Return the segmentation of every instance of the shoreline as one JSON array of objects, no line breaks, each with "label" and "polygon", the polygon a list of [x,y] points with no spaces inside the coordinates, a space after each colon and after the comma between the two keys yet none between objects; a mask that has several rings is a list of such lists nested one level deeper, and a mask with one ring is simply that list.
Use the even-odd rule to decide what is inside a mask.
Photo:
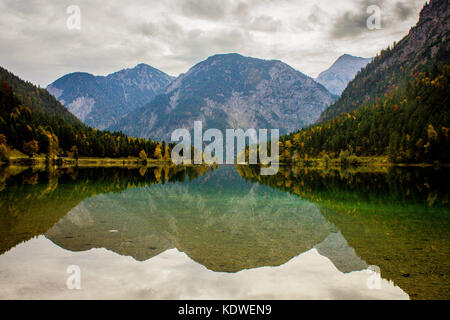
[{"label": "shoreline", "polygon": [[0,165],[13,166],[45,166],[49,165],[59,167],[120,167],[135,166],[137,167],[157,165],[172,165],[171,160],[157,159],[150,159],[142,160],[138,158],[106,158],[84,157],[79,157],[78,159],[72,158],[56,158],[50,160],[41,156],[31,158],[27,157],[11,157],[9,162],[0,162]]},{"label": "shoreline", "polygon": [[[138,158],[98,158],[94,157],[64,158],[57,158],[50,160],[42,156],[32,158],[16,156],[11,158],[9,162],[4,162],[0,161],[0,166],[19,166],[36,167],[49,165],[59,167],[149,167],[163,165],[174,165],[171,160],[157,159],[150,159],[142,160]],[[439,168],[450,167],[450,164],[413,163],[394,163],[389,161],[387,157],[353,157],[352,162],[344,163],[339,159],[330,159],[326,160],[322,158],[314,158],[307,160],[303,160],[292,162],[280,162],[278,166],[289,166],[313,169],[341,169],[362,167],[371,168],[415,167],[434,167]],[[193,164],[186,164],[183,166],[193,166]]]},{"label": "shoreline", "polygon": [[410,168],[419,167],[423,168],[430,167],[442,168],[450,166],[450,164],[445,164],[437,163],[439,164],[427,163],[399,163],[391,162],[386,156],[382,156],[366,157],[368,156],[360,157],[355,156],[350,159],[346,159],[343,163],[339,158],[325,160],[324,158],[314,158],[307,160],[302,160],[291,162],[281,162],[280,165],[284,165],[302,167],[314,169],[341,169],[358,167],[377,168],[412,167]]}]

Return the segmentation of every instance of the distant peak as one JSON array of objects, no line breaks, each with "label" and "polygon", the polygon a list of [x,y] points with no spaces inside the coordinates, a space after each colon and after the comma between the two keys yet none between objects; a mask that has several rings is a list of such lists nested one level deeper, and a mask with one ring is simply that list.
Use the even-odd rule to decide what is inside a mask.
[{"label": "distant peak", "polygon": [[209,57],[212,58],[217,58],[231,56],[235,56],[244,57],[241,54],[237,53],[224,53],[220,54],[215,54]]},{"label": "distant peak", "polygon": [[271,62],[277,64],[286,64],[280,60],[269,60],[248,56],[247,56],[237,53],[225,53],[223,54],[216,54],[209,57],[205,60],[202,62],[232,61],[254,61],[267,62]]},{"label": "distant peak", "polygon": [[344,54],[338,58],[338,62],[340,60],[369,60],[372,58],[367,58],[356,56],[355,56],[348,54]]},{"label": "distant peak", "polygon": [[140,63],[138,64],[133,68],[136,69],[149,68],[153,68],[149,65],[144,63]]},{"label": "distant peak", "polygon": [[211,61],[227,59],[232,58],[243,58],[245,57],[240,54],[236,53],[226,53],[222,54],[216,54],[209,57],[208,57],[206,61]]},{"label": "distant peak", "polygon": [[61,77],[56,80],[51,84],[49,85],[53,85],[57,83],[60,83],[68,81],[73,81],[90,79],[94,79],[96,77],[95,76],[89,73],[85,72],[72,72],[74,73],[69,73]]},{"label": "distant peak", "polygon": [[143,63],[140,63],[135,66],[136,67],[130,68],[122,69],[106,76],[107,78],[109,77],[113,77],[119,75],[127,74],[130,72],[143,72],[147,73],[150,72],[154,73],[155,72],[159,73],[163,73],[163,72],[147,64]]},{"label": "distant peak", "polygon": [[72,72],[74,73],[69,73],[62,77],[78,76],[94,77],[94,75],[90,73],[84,72]]},{"label": "distant peak", "polygon": [[147,64],[144,63],[140,63],[135,66],[131,68],[126,68],[118,71],[115,73],[120,72],[121,72],[133,70],[151,70],[155,69],[151,66]]}]

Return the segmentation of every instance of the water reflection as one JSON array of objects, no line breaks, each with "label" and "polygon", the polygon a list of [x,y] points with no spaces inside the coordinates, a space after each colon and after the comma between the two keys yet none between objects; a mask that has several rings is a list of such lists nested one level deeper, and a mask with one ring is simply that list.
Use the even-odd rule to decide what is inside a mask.
[{"label": "water reflection", "polygon": [[359,257],[371,265],[380,266],[382,277],[393,281],[408,293],[413,299],[449,299],[450,251],[450,216],[448,183],[450,170],[446,169],[420,168],[411,169],[393,168],[381,170],[374,172],[363,169],[342,171],[323,171],[283,166],[276,176],[262,177],[257,174],[257,168],[238,167],[239,174],[249,180],[269,185],[276,189],[295,194],[316,204],[325,218],[340,230],[343,236]]},{"label": "water reflection", "polygon": [[[3,278],[0,290],[0,297],[4,298],[77,299],[97,298],[106,299],[407,299],[408,295],[399,288],[386,280],[380,278],[380,290],[371,290],[367,288],[368,272],[364,270],[348,273],[342,273],[334,267],[330,260],[319,254],[316,249],[312,249],[298,256],[278,267],[264,267],[240,271],[235,273],[214,272],[190,259],[188,255],[176,249],[170,249],[144,262],[138,262],[130,257],[118,255],[104,249],[93,249],[81,252],[73,252],[62,249],[43,237],[39,237],[19,246],[13,250],[0,257],[0,266],[3,272],[8,274],[8,278]],[[66,267],[75,263],[81,268],[81,290],[66,290],[65,283],[67,278]]]},{"label": "water reflection", "polygon": [[[20,292],[34,296],[17,287],[21,281],[38,281],[23,272],[24,265],[45,266],[57,277],[46,271],[44,278],[62,291],[56,284],[66,276],[64,264],[84,263],[94,283],[101,287],[112,286],[96,270],[107,268],[106,279],[122,282],[129,278],[131,296],[145,298],[406,298],[406,294],[394,285],[398,285],[413,298],[448,298],[449,250],[448,189],[442,183],[447,176],[447,171],[394,170],[383,172],[324,172],[285,167],[274,177],[260,177],[258,168],[244,167],[162,167],[127,169],[67,169],[59,170],[10,168],[0,170],[0,253],[0,271],[8,277],[1,280],[6,292],[0,292],[0,298],[12,297]],[[379,265],[383,279],[383,290],[369,290],[366,284],[369,265]],[[99,298],[122,298],[126,290],[100,294],[92,283],[90,289],[75,295],[83,299],[89,295]],[[141,291],[131,289],[132,285],[139,286],[140,279],[151,276],[155,281],[143,281]],[[51,297],[56,292],[42,290],[43,297]],[[178,289],[168,283],[172,280],[177,283]],[[66,291],[63,296],[75,297]],[[130,272],[137,277],[130,279]]]},{"label": "water reflection", "polygon": [[178,181],[187,181],[192,180],[212,169],[207,167],[200,166],[198,167],[158,167],[146,168],[144,173],[140,168],[121,169],[117,168],[104,168],[78,169],[70,168],[62,169],[10,167],[0,169],[0,254],[10,249],[22,241],[26,241],[35,236],[45,234],[50,228],[83,200],[99,194],[118,193],[131,189],[156,184],[174,183]]}]

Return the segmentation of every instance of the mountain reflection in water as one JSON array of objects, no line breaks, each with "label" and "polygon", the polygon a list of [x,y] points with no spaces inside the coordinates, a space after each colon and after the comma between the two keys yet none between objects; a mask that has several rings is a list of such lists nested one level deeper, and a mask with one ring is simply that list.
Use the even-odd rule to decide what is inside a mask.
[{"label": "mountain reflection in water", "polygon": [[[27,297],[102,298],[217,298],[234,299],[249,298],[284,299],[313,298],[317,299],[372,298],[405,299],[448,298],[449,248],[449,221],[448,192],[444,182],[448,175],[446,170],[418,169],[394,169],[384,172],[344,171],[314,171],[284,166],[276,176],[259,176],[257,168],[238,166],[222,166],[216,169],[205,167],[157,167],[134,169],[108,168],[44,170],[7,167],[0,171],[0,244],[1,298]],[[80,266],[83,274],[83,290],[75,293],[65,289],[66,267],[74,264]],[[383,280],[381,290],[370,290],[367,286],[370,265],[379,266]],[[34,268],[32,275],[25,271]],[[40,289],[38,283],[46,285]]]}]

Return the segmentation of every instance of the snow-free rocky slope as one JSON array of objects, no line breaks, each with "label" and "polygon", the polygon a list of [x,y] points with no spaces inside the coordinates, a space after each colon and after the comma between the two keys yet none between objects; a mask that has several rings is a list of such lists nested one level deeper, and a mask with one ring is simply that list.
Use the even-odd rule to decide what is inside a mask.
[{"label": "snow-free rocky slope", "polygon": [[330,68],[323,72],[317,77],[316,81],[323,85],[332,93],[338,96],[342,93],[347,86],[350,81],[353,80],[357,73],[373,60],[371,58],[367,58],[357,57],[345,54],[340,57],[337,60]]},{"label": "snow-free rocky slope", "polygon": [[98,129],[104,129],[114,124],[121,118],[137,108],[141,107],[149,102],[166,88],[174,78],[157,69],[144,64],[140,64],[132,69],[125,69],[106,76],[95,76],[91,74],[78,72],[65,75],[48,86],[47,90],[52,94],[76,116],[86,124]]},{"label": "snow-free rocky slope", "polygon": [[203,128],[217,128],[222,130],[228,128],[255,128],[280,129],[281,133],[295,130],[313,123],[333,100],[332,94],[324,87],[305,75],[280,61],[270,61],[247,57],[237,54],[224,54],[213,56],[191,68],[187,73],[180,76],[166,89],[165,93],[156,97],[151,103],[134,111],[109,128],[111,130],[121,130],[131,136],[169,140],[174,129],[181,128],[192,130],[194,121],[203,121]]}]

